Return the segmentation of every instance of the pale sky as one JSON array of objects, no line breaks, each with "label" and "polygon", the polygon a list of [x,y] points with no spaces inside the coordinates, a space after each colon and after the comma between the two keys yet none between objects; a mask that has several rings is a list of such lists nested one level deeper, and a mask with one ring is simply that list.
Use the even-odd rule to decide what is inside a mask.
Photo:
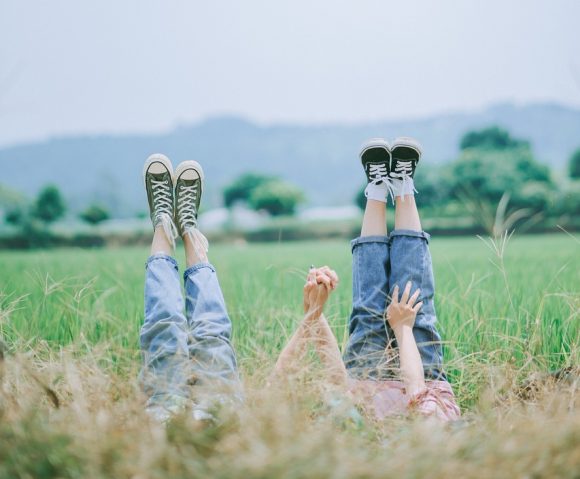
[{"label": "pale sky", "polygon": [[174,126],[222,114],[236,114],[261,123],[286,122],[311,123],[361,121],[425,116],[450,111],[480,109],[491,103],[510,101],[521,102],[550,101],[580,107],[580,1],[574,0],[287,0],[205,0],[0,0],[0,146],[61,135],[166,131]]}]

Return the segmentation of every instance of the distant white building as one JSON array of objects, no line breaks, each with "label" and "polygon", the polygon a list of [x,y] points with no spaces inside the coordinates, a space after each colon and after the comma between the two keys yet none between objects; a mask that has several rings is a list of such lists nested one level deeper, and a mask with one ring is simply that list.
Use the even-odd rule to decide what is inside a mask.
[{"label": "distant white building", "polygon": [[343,205],[345,206],[327,207],[316,207],[304,210],[299,213],[298,217],[305,221],[326,221],[349,220],[353,219],[354,220],[360,218],[361,212],[357,206],[353,205]]},{"label": "distant white building", "polygon": [[199,220],[199,226],[202,231],[209,232],[214,232],[223,230],[227,228],[243,231],[253,230],[262,227],[269,219],[268,213],[257,212],[248,208],[244,205],[240,203],[236,203],[231,209],[221,208],[210,210],[200,215]]}]

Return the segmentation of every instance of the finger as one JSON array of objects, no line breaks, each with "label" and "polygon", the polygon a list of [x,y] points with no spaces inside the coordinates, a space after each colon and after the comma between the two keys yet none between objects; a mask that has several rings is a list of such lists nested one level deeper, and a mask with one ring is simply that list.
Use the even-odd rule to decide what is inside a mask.
[{"label": "finger", "polygon": [[395,286],[392,293],[391,303],[396,304],[398,304],[399,293],[399,289],[398,285],[395,285]]},{"label": "finger", "polygon": [[328,277],[324,277],[319,283],[319,285],[324,287],[326,291],[330,291],[332,288],[331,282],[329,278]]},{"label": "finger", "polygon": [[325,274],[329,276],[333,282],[337,283],[339,282],[339,278],[337,274],[334,270],[327,266],[323,266],[320,270]]},{"label": "finger", "polygon": [[320,275],[318,276],[317,277],[317,281],[319,284],[323,284],[327,289],[330,289],[331,287],[331,281],[329,277],[325,275]]},{"label": "finger", "polygon": [[307,281],[311,281],[315,279],[316,275],[316,269],[312,267],[311,268],[308,273],[307,277]]},{"label": "finger", "polygon": [[329,274],[334,288],[338,285],[339,281],[339,278],[337,274],[334,270],[330,270],[330,272]]},{"label": "finger", "polygon": [[332,279],[332,275],[331,274],[332,270],[327,266],[324,266],[319,269],[319,273],[327,276],[331,279]]},{"label": "finger", "polygon": [[421,308],[423,304],[423,302],[420,302],[416,304],[412,309],[414,313],[417,313]]},{"label": "finger", "polygon": [[420,294],[421,290],[418,288],[409,299],[408,304],[409,306],[413,306],[417,300]]},{"label": "finger", "polygon": [[409,296],[412,285],[411,281],[407,281],[405,289],[401,297],[401,303],[406,304],[409,298]]},{"label": "finger", "polygon": [[323,271],[319,271],[317,274],[317,281],[322,278],[326,278],[330,281],[331,281],[331,277],[328,273]]}]

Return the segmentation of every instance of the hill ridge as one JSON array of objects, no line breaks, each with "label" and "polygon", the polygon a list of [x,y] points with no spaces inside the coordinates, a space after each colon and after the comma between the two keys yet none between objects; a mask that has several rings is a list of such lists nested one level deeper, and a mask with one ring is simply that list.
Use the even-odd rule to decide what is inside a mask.
[{"label": "hill ridge", "polygon": [[499,103],[475,112],[450,112],[414,119],[374,121],[365,123],[300,125],[289,123],[259,124],[240,116],[216,116],[191,124],[179,125],[169,131],[143,134],[118,134],[66,136],[37,142],[16,145],[0,149],[0,182],[32,196],[46,183],[55,183],[62,189],[73,210],[79,210],[95,200],[115,208],[122,214],[131,214],[144,210],[144,196],[140,175],[142,162],[153,151],[165,152],[176,163],[189,158],[202,162],[208,180],[205,205],[214,206],[219,205],[221,188],[237,175],[248,170],[280,175],[304,188],[312,205],[348,204],[363,181],[357,158],[358,148],[365,139],[372,136],[392,137],[403,135],[415,136],[423,143],[426,161],[433,164],[439,164],[456,158],[460,137],[467,131],[492,125],[498,125],[507,129],[515,136],[529,140],[537,158],[557,170],[563,169],[572,151],[580,146],[580,110],[552,103],[537,103],[522,105]]}]

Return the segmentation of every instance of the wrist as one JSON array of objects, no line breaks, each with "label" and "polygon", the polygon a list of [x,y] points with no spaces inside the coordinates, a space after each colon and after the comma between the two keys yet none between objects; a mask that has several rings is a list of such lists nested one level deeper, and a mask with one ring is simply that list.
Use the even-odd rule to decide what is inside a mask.
[{"label": "wrist", "polygon": [[400,337],[404,335],[404,334],[408,332],[412,332],[412,326],[411,326],[407,324],[400,324],[393,327],[392,328],[392,329],[396,337]]},{"label": "wrist", "polygon": [[313,320],[317,319],[322,313],[323,311],[322,307],[316,305],[312,305],[306,310],[305,315],[308,319]]},{"label": "wrist", "polygon": [[315,302],[309,305],[309,311],[313,311],[320,312],[322,311],[325,305],[325,303],[321,303]]}]

